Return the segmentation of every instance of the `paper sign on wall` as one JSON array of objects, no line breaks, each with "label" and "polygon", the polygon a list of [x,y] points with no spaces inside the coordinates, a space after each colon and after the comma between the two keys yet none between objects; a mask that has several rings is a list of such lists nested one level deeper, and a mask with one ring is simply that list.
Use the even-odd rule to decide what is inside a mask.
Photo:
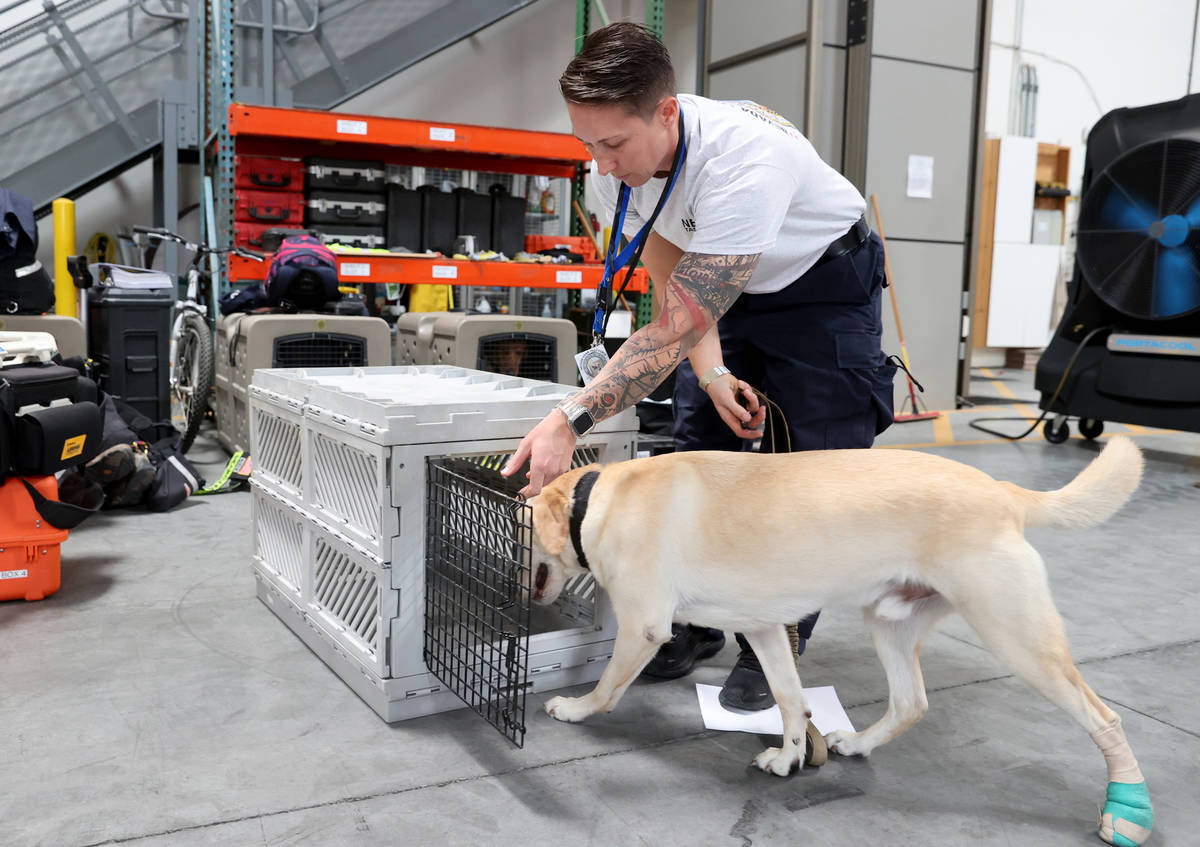
[{"label": "paper sign on wall", "polygon": [[908,160],[907,183],[907,196],[911,198],[932,199],[934,157],[922,155],[909,155]]}]

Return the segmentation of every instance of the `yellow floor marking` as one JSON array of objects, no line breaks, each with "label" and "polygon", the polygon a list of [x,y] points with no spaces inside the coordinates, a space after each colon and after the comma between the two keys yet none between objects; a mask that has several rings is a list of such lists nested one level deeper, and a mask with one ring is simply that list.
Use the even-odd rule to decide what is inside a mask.
[{"label": "yellow floor marking", "polygon": [[953,433],[950,419],[944,413],[937,418],[933,419],[933,427],[935,442],[940,445],[954,443],[955,439]]}]

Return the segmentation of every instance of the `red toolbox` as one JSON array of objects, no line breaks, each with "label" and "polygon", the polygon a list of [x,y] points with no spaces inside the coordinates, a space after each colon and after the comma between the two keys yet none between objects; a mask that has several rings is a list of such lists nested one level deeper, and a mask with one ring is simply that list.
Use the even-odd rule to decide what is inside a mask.
[{"label": "red toolbox", "polygon": [[259,189],[289,191],[302,191],[304,187],[305,167],[303,161],[266,157],[236,155],[235,160],[235,188],[240,189]]},{"label": "red toolbox", "polygon": [[[0,486],[0,601],[18,599],[29,601],[40,600],[56,592],[60,586],[60,544],[68,538],[69,530],[52,528],[38,512],[22,478],[10,475]],[[48,500],[58,500],[58,488],[56,476],[25,477]]]},{"label": "red toolbox", "polygon": [[585,264],[599,261],[597,256],[595,243],[586,236],[525,235],[525,252],[536,253],[540,250],[562,248],[581,255]]},{"label": "red toolbox", "polygon": [[[273,223],[253,223],[238,221],[234,225],[235,245],[244,247],[268,253],[272,253],[277,249],[282,238],[292,235],[311,234],[309,230],[293,225]],[[277,230],[273,238],[265,235],[271,230]]]},{"label": "red toolbox", "polygon": [[259,190],[238,190],[236,194],[235,211],[235,221],[249,223],[289,224],[302,225],[305,204],[303,191],[290,192]]}]

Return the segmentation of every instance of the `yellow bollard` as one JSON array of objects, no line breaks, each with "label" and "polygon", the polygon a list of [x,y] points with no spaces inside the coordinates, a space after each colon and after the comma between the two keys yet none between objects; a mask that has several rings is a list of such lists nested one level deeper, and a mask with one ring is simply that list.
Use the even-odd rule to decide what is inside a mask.
[{"label": "yellow bollard", "polygon": [[55,314],[78,318],[78,294],[72,277],[67,267],[67,258],[76,253],[75,208],[73,201],[60,197],[52,202],[54,249]]}]

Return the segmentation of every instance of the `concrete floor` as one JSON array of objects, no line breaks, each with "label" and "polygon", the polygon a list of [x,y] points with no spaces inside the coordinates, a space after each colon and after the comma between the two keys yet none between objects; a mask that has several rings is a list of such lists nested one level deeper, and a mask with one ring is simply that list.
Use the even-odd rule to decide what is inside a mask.
[{"label": "concrete floor", "polygon": [[[931,709],[921,724],[865,760],[833,758],[825,767],[780,780],[747,767],[769,739],[702,729],[693,683],[720,684],[735,655],[731,646],[682,681],[634,684],[616,711],[576,726],[555,722],[539,710],[545,696],[530,697],[527,744],[519,751],[466,710],[386,726],[256,598],[250,566],[249,494],[195,498],[170,514],[106,513],[84,524],[64,546],[63,589],[45,602],[0,605],[0,845],[219,845],[578,844],[729,845],[774,844],[1095,845],[1094,824],[1106,781],[1102,758],[1083,731],[993,660],[958,618],[927,640],[922,655]],[[1033,530],[1082,673],[1119,714],[1150,785],[1158,820],[1151,844],[1195,844],[1200,830],[1200,436],[1137,429],[1147,460],[1147,477],[1131,503],[1109,523],[1087,532]],[[1033,488],[1057,488],[1084,466],[1098,447],[1078,439],[1053,447],[1039,436],[1008,444],[964,428],[970,416],[1026,413],[1030,375],[987,372],[972,393],[996,395],[982,411],[945,416],[949,423],[894,426],[880,444],[915,444]],[[857,727],[883,712],[886,682],[854,609],[829,609],[803,661],[806,685],[835,685]],[[203,435],[192,455],[214,472],[224,455]]]}]

